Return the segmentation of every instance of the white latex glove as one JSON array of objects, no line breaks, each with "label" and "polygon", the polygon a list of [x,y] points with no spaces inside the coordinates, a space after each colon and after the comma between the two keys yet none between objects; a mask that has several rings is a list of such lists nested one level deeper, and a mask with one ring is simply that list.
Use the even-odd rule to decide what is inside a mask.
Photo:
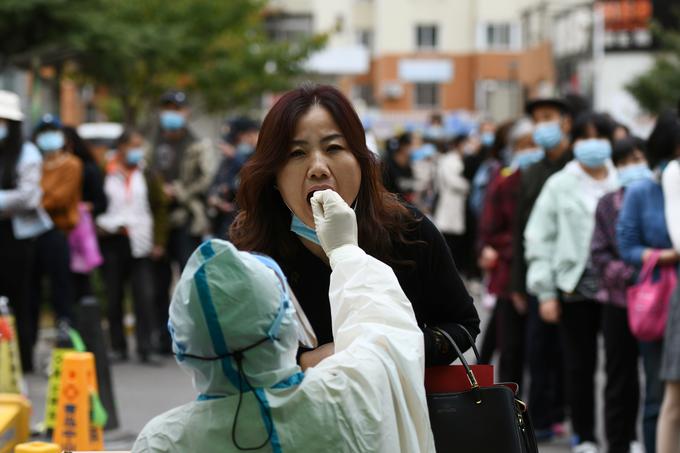
[{"label": "white latex glove", "polygon": [[328,189],[321,191],[316,191],[311,199],[311,204],[315,225],[316,232],[324,252],[328,255],[333,251],[345,245],[358,245],[358,230],[355,213],[351,207],[333,190]]}]

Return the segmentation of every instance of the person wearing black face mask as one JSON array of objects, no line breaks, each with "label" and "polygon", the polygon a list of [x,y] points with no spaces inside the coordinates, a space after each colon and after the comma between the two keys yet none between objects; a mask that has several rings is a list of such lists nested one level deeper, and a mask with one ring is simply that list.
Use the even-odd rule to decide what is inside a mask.
[{"label": "person wearing black face mask", "polygon": [[29,142],[23,143],[21,130],[23,117],[20,107],[19,95],[8,91],[0,91],[0,297],[7,297],[15,316],[22,367],[25,372],[31,372],[33,367],[31,338],[35,336],[32,325],[29,298],[36,237],[52,228],[52,221],[41,206],[42,192],[40,185],[42,170],[42,158],[38,149]]}]

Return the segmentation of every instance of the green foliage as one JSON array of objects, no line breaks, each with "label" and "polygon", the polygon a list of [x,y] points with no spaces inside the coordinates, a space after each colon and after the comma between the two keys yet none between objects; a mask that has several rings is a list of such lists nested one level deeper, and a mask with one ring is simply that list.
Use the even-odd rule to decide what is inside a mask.
[{"label": "green foliage", "polygon": [[300,65],[311,51],[321,48],[326,39],[322,36],[301,39],[297,42],[275,43],[268,40],[263,26],[262,11],[266,4],[264,0],[3,0],[0,4],[0,50],[5,55],[64,55],[76,63],[67,75],[81,81],[107,87],[110,93],[118,99],[126,122],[134,124],[146,117],[163,91],[171,87],[178,87],[199,95],[208,111],[224,111],[247,105],[264,91],[285,89],[301,71]]},{"label": "green foliage", "polygon": [[[675,109],[680,99],[680,31],[662,28],[654,25],[653,30],[661,45],[661,50],[657,56],[653,67],[647,72],[639,76],[625,87],[636,99],[643,109],[652,114],[657,114],[666,109],[670,108]],[[680,18],[677,24],[680,25]]]}]

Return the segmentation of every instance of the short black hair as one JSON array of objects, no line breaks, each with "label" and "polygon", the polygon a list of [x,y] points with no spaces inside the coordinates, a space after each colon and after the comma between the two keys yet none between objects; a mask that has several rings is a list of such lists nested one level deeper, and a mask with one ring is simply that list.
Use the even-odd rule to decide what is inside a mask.
[{"label": "short black hair", "polygon": [[87,144],[80,136],[77,131],[77,129],[71,126],[63,126],[62,129],[66,139],[66,143],[65,147],[69,149],[75,155],[80,158],[82,162],[95,162],[89,146]]},{"label": "short black hair", "polygon": [[456,135],[452,138],[449,144],[450,148],[455,148],[459,146],[463,143],[468,139],[468,134],[464,133]]},{"label": "short black hair", "polygon": [[116,139],[115,144],[116,149],[119,149],[123,145],[127,144],[132,138],[136,134],[140,134],[138,130],[132,127],[126,127],[118,138]]},{"label": "short black hair", "polygon": [[664,110],[658,117],[654,128],[647,141],[647,149],[645,155],[649,163],[650,168],[654,168],[659,165],[662,161],[673,159],[680,144],[680,122],[675,112],[671,110]]},{"label": "short black hair", "polygon": [[525,105],[525,113],[530,116],[532,115],[534,110],[540,107],[544,107],[553,108],[559,111],[563,115],[570,115],[570,108],[568,104],[563,100],[559,98],[536,98],[528,101]]},{"label": "short black hair", "polygon": [[574,122],[571,133],[572,143],[578,139],[586,138],[588,127],[592,125],[597,132],[598,137],[604,137],[611,141],[612,139],[615,126],[613,121],[606,114],[590,111],[584,112],[577,116]]},{"label": "short black hair", "polygon": [[614,143],[612,149],[612,160],[615,165],[617,165],[622,161],[631,156],[637,149],[644,153],[646,152],[646,148],[644,140],[636,136],[630,136],[619,140]]}]

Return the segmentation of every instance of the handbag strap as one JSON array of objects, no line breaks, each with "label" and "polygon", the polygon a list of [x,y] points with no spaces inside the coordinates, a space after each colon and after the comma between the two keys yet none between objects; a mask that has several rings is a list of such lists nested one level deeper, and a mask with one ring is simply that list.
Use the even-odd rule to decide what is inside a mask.
[{"label": "handbag strap", "polygon": [[657,264],[661,254],[661,250],[652,250],[647,261],[644,263],[638,278],[640,282],[648,279],[651,273]]},{"label": "handbag strap", "polygon": [[[466,335],[469,340],[472,349],[475,355],[477,364],[480,364],[481,358],[480,360],[480,355],[473,338],[469,332],[464,326],[460,324],[456,324]],[[450,336],[449,339],[450,341]]]},{"label": "handbag strap", "polygon": [[479,390],[479,386],[475,376],[467,360],[456,343],[453,339],[447,332],[440,328],[435,327],[431,328],[442,334],[451,344],[459,358],[463,366],[464,367],[474,395],[476,404],[481,404],[481,393]]}]

